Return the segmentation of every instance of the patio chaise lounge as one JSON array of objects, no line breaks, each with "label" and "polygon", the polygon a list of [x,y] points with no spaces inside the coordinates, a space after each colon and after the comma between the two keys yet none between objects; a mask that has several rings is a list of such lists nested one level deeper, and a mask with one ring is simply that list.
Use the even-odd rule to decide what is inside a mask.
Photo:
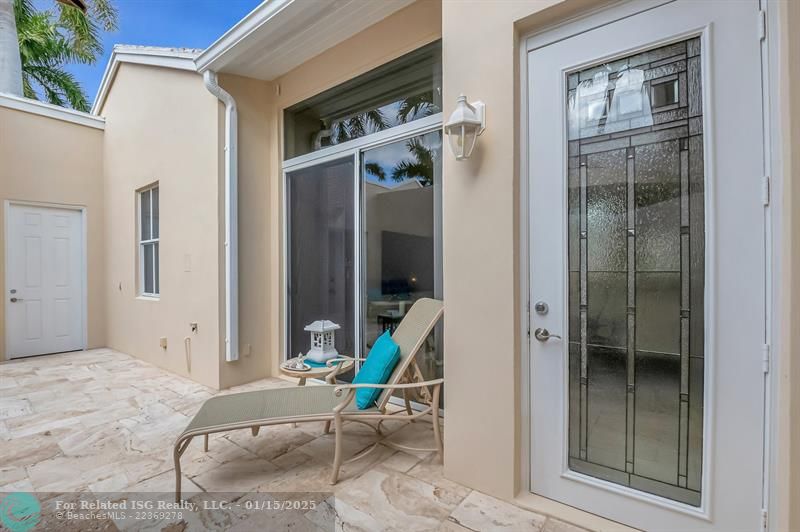
[{"label": "patio chaise lounge", "polygon": [[[414,359],[429,334],[443,313],[443,302],[432,299],[420,299],[413,305],[390,338],[399,345],[400,359],[385,384],[333,384],[340,367],[335,359],[327,362],[332,368],[325,385],[269,389],[216,396],[207,400],[174,444],[174,457],[176,480],[176,502],[181,499],[181,479],[180,458],[194,437],[204,435],[204,450],[208,450],[208,435],[215,433],[250,428],[255,437],[261,426],[290,423],[326,421],[325,432],[329,431],[331,421],[335,430],[335,451],[330,483],[337,483],[341,460],[343,421],[361,422],[371,426],[381,436],[381,422],[388,419],[410,421],[431,413],[435,448],[427,449],[411,448],[381,439],[348,461],[364,457],[380,444],[405,450],[435,451],[442,459],[442,439],[438,420],[440,391],[443,379],[424,381]],[[414,413],[406,400],[406,409],[391,413],[387,413],[387,404],[394,389],[404,393],[411,389],[421,390],[431,399],[429,407]],[[375,388],[383,390],[372,407],[360,410],[353,401],[358,388]],[[378,421],[375,426],[369,421]]]}]

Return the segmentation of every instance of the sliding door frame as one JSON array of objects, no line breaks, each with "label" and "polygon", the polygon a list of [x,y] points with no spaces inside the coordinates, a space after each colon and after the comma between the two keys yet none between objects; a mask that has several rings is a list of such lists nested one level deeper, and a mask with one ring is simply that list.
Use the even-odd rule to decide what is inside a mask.
[{"label": "sliding door frame", "polygon": [[[354,337],[354,357],[358,358],[362,357],[363,341],[363,318],[362,314],[363,298],[365,293],[363,263],[364,200],[362,172],[362,153],[365,151],[442,129],[442,114],[438,113],[414,121],[286,160],[282,164],[281,198],[282,206],[282,270],[281,291],[283,295],[282,315],[283,321],[283,337],[280,343],[282,355],[281,363],[289,358],[288,345],[290,332],[289,255],[290,251],[289,234],[288,176],[291,172],[350,157],[353,161],[354,197],[354,240],[353,273],[355,282],[354,307],[355,326]],[[441,233],[436,236],[441,224],[441,213],[437,213],[435,206],[434,221],[434,258],[440,257]]]}]

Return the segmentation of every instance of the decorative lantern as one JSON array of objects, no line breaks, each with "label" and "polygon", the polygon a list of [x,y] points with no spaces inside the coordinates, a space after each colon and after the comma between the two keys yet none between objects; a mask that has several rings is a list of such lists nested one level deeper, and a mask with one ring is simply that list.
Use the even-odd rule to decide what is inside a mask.
[{"label": "decorative lantern", "polygon": [[444,131],[448,136],[451,149],[457,160],[464,160],[470,157],[476,143],[478,136],[482,134],[485,129],[485,105],[479,101],[472,104],[468,102],[466,96],[462,94],[458,97],[456,107],[444,127]]},{"label": "decorative lantern", "polygon": [[306,358],[318,363],[325,363],[326,361],[337,357],[338,353],[334,346],[335,340],[335,331],[342,327],[328,320],[317,320],[305,327],[304,330],[310,332],[311,336],[311,347],[306,356]]}]

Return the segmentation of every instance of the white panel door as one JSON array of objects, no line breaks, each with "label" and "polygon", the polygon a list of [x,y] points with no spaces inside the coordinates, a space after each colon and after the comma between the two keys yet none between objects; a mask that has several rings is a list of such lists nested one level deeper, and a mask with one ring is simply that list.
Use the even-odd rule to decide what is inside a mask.
[{"label": "white panel door", "polygon": [[83,232],[81,211],[16,204],[8,204],[6,263],[6,291],[5,296],[7,345],[9,358],[77,350],[84,348],[83,331]]},{"label": "white panel door", "polygon": [[630,2],[583,20],[557,30],[555,38],[528,41],[530,225],[531,251],[531,487],[537,493],[636,527],[652,531],[757,531],[762,519],[765,374],[762,363],[765,328],[764,208],[762,204],[763,147],[759,10],[758,1],[677,1],[658,4],[652,1]]}]

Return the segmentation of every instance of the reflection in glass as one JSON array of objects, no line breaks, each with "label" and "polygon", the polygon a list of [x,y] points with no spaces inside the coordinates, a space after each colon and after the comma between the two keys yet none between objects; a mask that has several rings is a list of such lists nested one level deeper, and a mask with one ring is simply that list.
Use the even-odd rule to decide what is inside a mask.
[{"label": "reflection in glass", "polygon": [[704,276],[704,192],[700,55],[700,40],[696,38],[653,49],[567,75],[568,170],[569,370],[569,466],[576,471],[698,507],[702,481]]},{"label": "reflection in glass", "polygon": [[330,320],[342,326],[336,333],[335,346],[341,354],[353,356],[355,327],[354,316],[354,161],[352,157],[342,159],[287,173],[288,243],[289,302],[288,325],[288,355],[293,356],[309,351],[309,334],[302,329],[315,320]]},{"label": "reflection in glass", "polygon": [[323,148],[341,143],[439,113],[442,109],[441,94],[442,69],[441,64],[441,42],[437,41],[407,54],[344,83],[288,108],[284,112],[285,160]]},{"label": "reflection in glass", "polygon": [[[438,190],[441,171],[442,134],[439,130],[430,133],[365,151],[362,155],[364,182],[363,192],[365,213],[364,224],[365,285],[364,352],[367,353],[377,337],[387,330],[392,332],[414,302],[421,297],[440,297],[440,273],[441,263],[437,251]],[[427,340],[417,360],[425,377],[430,379],[442,377],[442,360],[437,329]]]}]

